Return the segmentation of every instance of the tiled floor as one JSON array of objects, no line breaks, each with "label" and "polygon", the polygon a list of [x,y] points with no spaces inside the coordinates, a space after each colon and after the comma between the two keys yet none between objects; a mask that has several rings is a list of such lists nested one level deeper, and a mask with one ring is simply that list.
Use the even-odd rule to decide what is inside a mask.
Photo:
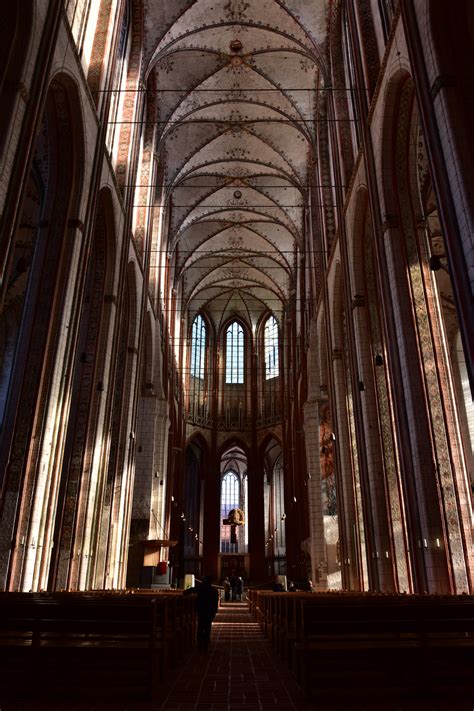
[{"label": "tiled floor", "polygon": [[213,624],[211,646],[207,653],[197,653],[192,656],[160,707],[160,711],[263,711],[269,709],[281,711],[294,711],[316,708],[306,703],[302,693],[291,674],[281,665],[264,639],[259,627],[250,616],[246,605],[242,603],[228,603],[221,608]]},{"label": "tiled floor", "polygon": [[374,701],[368,700],[356,702],[350,698],[343,701],[308,703],[293,676],[275,654],[249,613],[245,603],[227,603],[220,609],[213,625],[210,649],[206,652],[193,651],[183,667],[170,676],[159,699],[147,701],[123,701],[119,699],[96,703],[77,702],[73,699],[60,702],[44,701],[0,702],[0,711],[266,711],[270,709],[279,711],[474,711],[474,701],[453,703],[434,699],[428,702],[386,699]]}]

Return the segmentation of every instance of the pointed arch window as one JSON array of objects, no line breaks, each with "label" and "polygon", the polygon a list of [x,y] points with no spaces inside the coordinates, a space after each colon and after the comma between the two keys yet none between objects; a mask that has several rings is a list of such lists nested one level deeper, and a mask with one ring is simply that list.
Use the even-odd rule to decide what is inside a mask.
[{"label": "pointed arch window", "polygon": [[199,315],[193,320],[191,339],[191,376],[197,378],[204,379],[205,375],[206,357],[206,337],[207,339],[206,326],[203,317]]},{"label": "pointed arch window", "polygon": [[236,321],[231,323],[226,332],[226,384],[240,384],[244,383],[244,332],[242,326]]},{"label": "pointed arch window", "polygon": [[225,553],[236,552],[237,548],[237,544],[232,542],[231,533],[231,526],[222,524],[231,510],[240,508],[241,491],[240,490],[240,477],[233,471],[227,471],[222,479],[221,488],[221,552]]},{"label": "pointed arch window", "polygon": [[114,164],[117,157],[118,147],[119,146],[120,120],[123,111],[126,92],[126,86],[131,47],[131,23],[130,0],[126,0],[115,62],[111,93],[106,143]]},{"label": "pointed arch window", "polygon": [[279,343],[278,324],[276,320],[273,316],[270,316],[266,322],[264,330],[264,342],[265,364],[265,379],[268,380],[279,376]]},{"label": "pointed arch window", "polygon": [[349,123],[352,136],[352,140],[355,147],[355,151],[358,151],[361,141],[360,128],[358,120],[358,114],[356,98],[357,82],[353,58],[354,54],[350,31],[349,22],[346,8],[344,8],[343,15],[343,42],[344,64],[345,80],[347,88],[347,96],[349,116]]}]

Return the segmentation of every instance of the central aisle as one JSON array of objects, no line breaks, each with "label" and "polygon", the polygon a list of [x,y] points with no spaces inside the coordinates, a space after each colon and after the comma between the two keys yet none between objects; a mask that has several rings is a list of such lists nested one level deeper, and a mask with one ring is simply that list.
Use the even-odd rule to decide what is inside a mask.
[{"label": "central aisle", "polygon": [[[169,689],[161,703],[153,704],[153,711],[268,711],[345,711],[427,711],[472,711],[473,705],[464,703],[452,703],[440,700],[424,701],[420,699],[373,699],[368,689],[368,698],[363,700],[354,698],[334,700],[326,699],[309,703],[286,665],[280,661],[249,612],[246,603],[224,603],[220,609],[213,624],[210,647],[207,652],[194,651],[171,683]],[[138,711],[139,706],[132,706],[133,711]]]},{"label": "central aisle", "polygon": [[316,708],[313,704],[308,704],[294,679],[285,666],[279,663],[269,644],[264,638],[258,625],[251,616],[245,603],[223,603],[213,624],[210,647],[207,652],[196,652],[188,659],[159,710],[164,711],[254,711],[270,709],[281,711],[303,711]]}]

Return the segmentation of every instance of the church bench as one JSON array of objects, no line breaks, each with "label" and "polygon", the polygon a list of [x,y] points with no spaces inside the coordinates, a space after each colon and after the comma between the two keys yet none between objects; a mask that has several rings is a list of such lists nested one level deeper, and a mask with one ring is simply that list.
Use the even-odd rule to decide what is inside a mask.
[{"label": "church bench", "polygon": [[275,597],[279,595],[279,593],[274,593],[271,591],[266,590],[264,591],[258,591],[257,594],[256,604],[255,608],[256,618],[262,630],[263,634],[267,637],[271,636],[273,610],[272,606],[272,602]]},{"label": "church bench", "polygon": [[250,613],[255,617],[255,610],[257,598],[257,592],[255,589],[249,588],[247,592],[247,599]]},{"label": "church bench", "polygon": [[309,695],[313,692],[364,693],[367,686],[387,690],[390,686],[394,693],[415,689],[424,693],[430,688],[442,693],[472,693],[474,674],[474,604],[472,596],[458,596],[351,593],[275,593],[260,590],[254,597],[253,612],[273,646],[292,668]]},{"label": "church bench", "polygon": [[43,693],[80,692],[87,693],[91,691],[133,696],[152,694],[164,677],[167,667],[175,661],[179,643],[179,654],[184,653],[191,638],[191,632],[186,635],[182,627],[192,624],[194,613],[187,600],[156,595],[147,596],[76,594],[25,594],[3,593],[0,597],[0,654],[2,661],[0,672],[0,688],[4,692],[14,688],[12,681],[30,677],[24,673],[27,666]]},{"label": "church bench", "polygon": [[367,688],[393,694],[416,690],[424,694],[435,688],[439,691],[473,692],[474,688],[472,672],[474,668],[474,624],[472,600],[459,598],[445,602],[427,597],[394,596],[386,598],[376,597],[372,602],[365,598],[332,600],[300,600],[300,624],[293,647],[297,677],[309,697],[314,693],[365,693]]},{"label": "church bench", "polygon": [[172,663],[177,663],[181,661],[192,646],[194,642],[195,621],[194,602],[193,598],[183,595],[183,591],[174,589],[157,591],[152,589],[134,589],[125,593],[141,597],[147,597],[151,596],[165,599],[168,606],[168,624],[166,633],[172,652],[171,659]]},{"label": "church bench", "polygon": [[279,595],[276,604],[276,617],[274,625],[274,646],[279,654],[289,665],[291,669],[294,665],[293,656],[293,647],[297,639],[299,631],[301,627],[301,602],[311,597],[312,593],[302,592],[300,593],[284,593]]},{"label": "church bench", "polygon": [[293,593],[275,592],[268,590],[252,591],[250,608],[253,615],[258,622],[265,636],[270,640],[277,651],[285,658],[287,653],[288,640],[294,636],[297,624],[296,619],[299,608],[297,604],[301,598],[311,597],[311,593]]}]

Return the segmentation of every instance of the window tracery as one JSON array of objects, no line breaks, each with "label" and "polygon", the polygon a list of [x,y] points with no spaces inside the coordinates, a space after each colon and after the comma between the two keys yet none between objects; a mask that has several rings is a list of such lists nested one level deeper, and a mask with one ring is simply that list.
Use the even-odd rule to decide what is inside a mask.
[{"label": "window tracery", "polygon": [[206,328],[205,323],[201,315],[197,315],[193,322],[191,338],[191,376],[200,379],[204,379],[206,363]]},{"label": "window tracery", "polygon": [[244,348],[245,344],[243,327],[236,321],[231,323],[226,332],[226,384],[244,384]]},{"label": "window tracery", "polygon": [[227,519],[229,512],[233,509],[237,509],[240,507],[241,489],[241,483],[238,474],[233,471],[227,471],[222,479],[221,488],[221,553],[237,552],[237,543],[232,543],[232,533],[231,526],[222,522]]},{"label": "window tracery", "polygon": [[267,320],[265,325],[264,332],[265,369],[265,379],[268,380],[279,376],[279,351],[278,353],[279,341],[278,324],[274,316],[270,316]]}]

